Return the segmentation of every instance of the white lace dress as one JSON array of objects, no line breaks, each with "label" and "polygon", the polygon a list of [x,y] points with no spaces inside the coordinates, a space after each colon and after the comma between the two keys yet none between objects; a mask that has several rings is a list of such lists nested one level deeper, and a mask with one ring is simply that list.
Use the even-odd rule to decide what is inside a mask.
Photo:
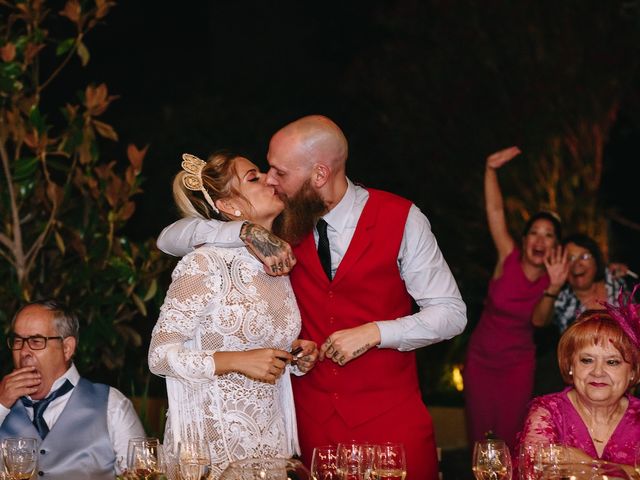
[{"label": "white lace dress", "polygon": [[177,265],[158,320],[153,330],[149,354],[149,367],[154,374],[166,377],[169,408],[164,440],[165,447],[176,451],[179,441],[209,446],[213,467],[213,478],[217,478],[231,460],[253,457],[288,457],[298,452],[295,416],[289,373],[290,366],[275,385],[254,380],[238,373],[230,373],[216,376],[212,354],[217,351],[243,351],[266,347],[290,350],[292,342],[300,332],[300,315],[288,277],[271,277],[264,273],[262,265],[244,248],[220,248],[205,246],[185,256]]}]

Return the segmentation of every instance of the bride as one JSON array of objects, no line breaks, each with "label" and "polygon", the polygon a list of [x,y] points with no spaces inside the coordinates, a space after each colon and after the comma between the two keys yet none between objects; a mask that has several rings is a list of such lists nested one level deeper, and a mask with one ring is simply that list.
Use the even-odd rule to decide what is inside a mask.
[{"label": "bride", "polygon": [[[150,371],[166,378],[169,406],[164,444],[175,453],[179,445],[209,445],[213,478],[217,478],[230,461],[251,457],[288,457],[299,452],[289,372],[301,374],[313,367],[318,352],[314,342],[297,339],[300,329],[300,315],[288,276],[271,276],[264,273],[262,264],[245,248],[220,248],[207,244],[185,256],[173,271],[171,283],[152,334],[149,356]],[[184,216],[223,220],[246,220],[270,230],[285,206],[274,189],[266,184],[266,177],[246,158],[224,153],[212,155],[207,162],[188,154],[183,155],[182,170],[174,179],[173,191],[176,204]],[[175,465],[169,465],[168,472],[175,471]],[[295,356],[289,353],[294,349],[300,350]]]}]

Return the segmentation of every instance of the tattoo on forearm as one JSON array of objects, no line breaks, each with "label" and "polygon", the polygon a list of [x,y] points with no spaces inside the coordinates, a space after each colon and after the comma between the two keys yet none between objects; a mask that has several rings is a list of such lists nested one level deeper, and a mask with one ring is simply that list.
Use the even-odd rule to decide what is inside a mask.
[{"label": "tattoo on forearm", "polygon": [[256,224],[248,223],[243,229],[242,239],[245,243],[249,243],[264,257],[274,256],[280,253],[286,249],[287,244],[281,239],[261,226]]},{"label": "tattoo on forearm", "polygon": [[366,352],[370,347],[370,346],[368,343],[366,344],[360,348],[356,349],[352,354],[352,355],[354,358]]}]

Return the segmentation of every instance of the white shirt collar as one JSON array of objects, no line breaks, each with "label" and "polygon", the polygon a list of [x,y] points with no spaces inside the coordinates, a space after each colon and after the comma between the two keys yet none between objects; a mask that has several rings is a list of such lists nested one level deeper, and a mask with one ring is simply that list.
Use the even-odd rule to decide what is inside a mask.
[{"label": "white shirt collar", "polygon": [[355,186],[347,177],[347,189],[343,197],[336,206],[331,209],[328,213],[323,216],[323,218],[339,235],[343,232],[348,221],[350,212],[353,208],[356,198]]}]

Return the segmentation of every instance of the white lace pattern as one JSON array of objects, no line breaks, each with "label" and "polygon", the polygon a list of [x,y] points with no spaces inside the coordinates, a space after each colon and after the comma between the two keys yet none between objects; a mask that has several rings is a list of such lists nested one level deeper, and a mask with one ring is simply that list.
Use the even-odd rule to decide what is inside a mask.
[{"label": "white lace pattern", "polygon": [[212,353],[218,351],[243,351],[265,347],[289,350],[300,332],[300,315],[288,277],[271,277],[264,273],[262,265],[243,248],[221,248],[205,246],[184,257],[176,267],[158,320],[153,330],[149,354],[149,366],[153,373],[166,377],[169,407],[164,444],[175,451],[179,441],[209,445],[213,466],[213,478],[217,478],[230,461],[251,457],[290,456],[298,451],[289,370],[273,385],[251,379],[239,373],[232,373],[216,376]]}]

